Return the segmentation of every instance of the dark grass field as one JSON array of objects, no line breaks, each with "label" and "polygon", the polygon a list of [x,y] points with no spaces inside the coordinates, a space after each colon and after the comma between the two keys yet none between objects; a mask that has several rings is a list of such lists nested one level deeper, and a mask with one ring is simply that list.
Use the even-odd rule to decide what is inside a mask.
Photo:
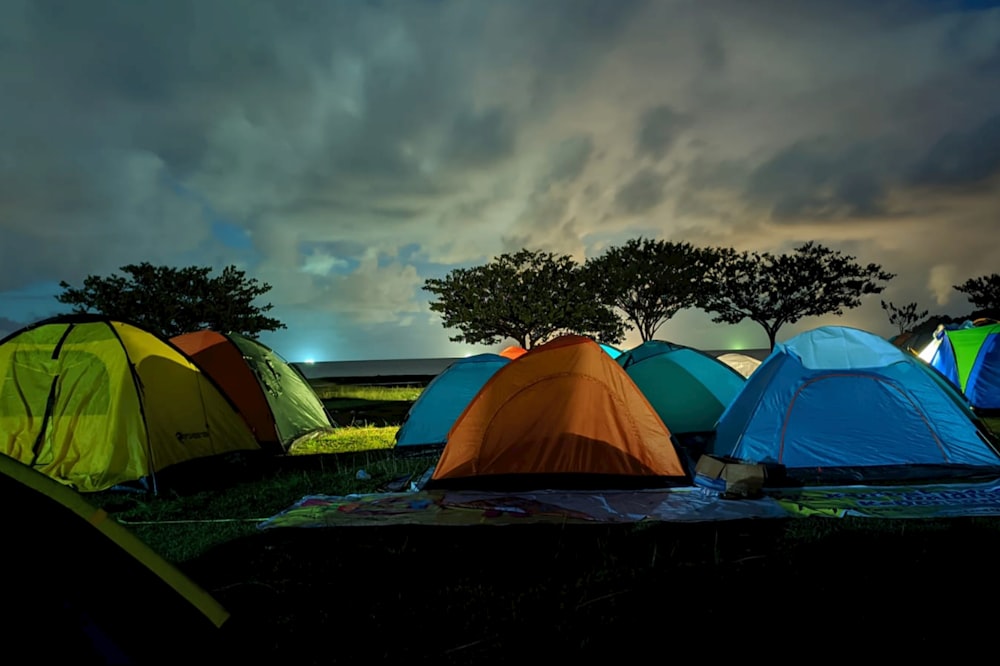
[{"label": "dark grass field", "polygon": [[336,398],[323,400],[324,405],[337,426],[349,426],[355,423],[366,423],[379,425],[388,424],[400,424],[412,405],[412,401],[396,400],[368,400],[353,398]]},{"label": "dark grass field", "polygon": [[261,663],[330,664],[481,664],[608,659],[616,663],[648,658],[716,660],[742,657],[753,661],[916,656],[952,651],[959,636],[977,636],[994,622],[989,606],[993,593],[1000,534],[994,522],[961,519],[870,530],[865,524],[840,521],[823,536],[797,539],[799,528],[779,521],[633,526],[590,526],[374,527],[274,530],[221,546],[183,567],[234,613],[220,637],[224,654]]},{"label": "dark grass field", "polygon": [[[219,636],[222,654],[261,663],[316,664],[496,664],[609,660],[619,665],[636,660],[812,660],[922,657],[954,649],[957,637],[977,635],[994,624],[988,601],[997,590],[996,575],[1000,544],[1000,518],[894,521],[810,518],[689,524],[598,525],[402,526],[273,529],[223,544],[181,566],[233,613]],[[330,401],[327,406],[339,421],[384,419],[398,423],[409,406],[378,401]]]}]

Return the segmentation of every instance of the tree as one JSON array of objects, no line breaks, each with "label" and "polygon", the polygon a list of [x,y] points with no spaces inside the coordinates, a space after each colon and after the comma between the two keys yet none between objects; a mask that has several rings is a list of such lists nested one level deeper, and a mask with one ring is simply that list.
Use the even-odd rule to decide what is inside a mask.
[{"label": "tree", "polygon": [[953,285],[953,288],[965,294],[970,302],[977,309],[972,318],[981,317],[987,317],[993,319],[1000,319],[1000,274],[995,273],[990,275],[970,279],[960,285]]},{"label": "tree", "polygon": [[475,344],[492,344],[511,338],[526,349],[564,333],[585,335],[611,343],[620,342],[624,337],[623,325],[611,308],[602,304],[589,292],[586,271],[569,256],[523,249],[513,254],[506,253],[481,266],[454,269],[442,279],[427,279],[423,288],[438,297],[429,304],[432,311],[441,313],[443,327],[459,329],[460,333],[450,338],[451,341]]},{"label": "tree", "polygon": [[591,289],[603,302],[620,310],[631,327],[638,331],[643,341],[651,340],[659,328],[680,310],[696,305],[705,267],[703,257],[706,252],[689,244],[639,238],[627,241],[624,245],[610,248],[599,256],[587,261],[585,267],[591,280]]},{"label": "tree", "polygon": [[269,291],[271,286],[246,277],[244,272],[233,266],[226,267],[218,277],[209,277],[212,268],[193,266],[179,269],[165,266],[155,266],[144,262],[122,266],[120,271],[125,274],[103,277],[92,275],[85,278],[82,288],[74,288],[62,280],[59,285],[64,291],[55,297],[59,302],[72,305],[74,313],[96,312],[114,319],[129,321],[167,338],[180,334],[206,328],[226,332],[235,332],[254,339],[261,332],[286,328],[285,324],[264,314],[272,309],[272,304],[254,305],[255,299]]},{"label": "tree", "polygon": [[899,334],[902,335],[924,320],[928,315],[928,311],[926,310],[916,314],[917,302],[912,302],[897,308],[893,303],[882,300],[881,303],[882,308],[886,311],[891,325],[897,325],[899,329]]},{"label": "tree", "polygon": [[717,248],[712,251],[716,257],[709,265],[705,274],[706,290],[701,294],[699,307],[715,315],[713,322],[736,324],[747,318],[760,324],[768,334],[770,349],[774,348],[777,333],[783,325],[795,323],[804,316],[841,315],[844,309],[860,306],[862,295],[880,293],[895,275],[884,271],[878,264],[859,265],[852,257],[812,242],[808,242],[794,249],[793,253],[776,256],[769,253],[746,252]]}]

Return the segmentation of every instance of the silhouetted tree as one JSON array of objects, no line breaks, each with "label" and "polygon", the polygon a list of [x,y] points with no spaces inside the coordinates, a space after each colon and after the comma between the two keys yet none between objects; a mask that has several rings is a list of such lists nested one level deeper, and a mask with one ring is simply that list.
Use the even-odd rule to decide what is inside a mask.
[{"label": "silhouetted tree", "polygon": [[55,297],[59,302],[72,305],[75,313],[95,312],[116,319],[132,322],[166,338],[206,328],[224,332],[234,332],[254,339],[261,332],[286,328],[285,324],[264,314],[272,309],[272,304],[255,305],[254,301],[271,289],[270,285],[246,278],[245,272],[233,266],[226,267],[218,277],[209,277],[213,268],[192,266],[180,269],[166,266],[155,266],[145,262],[120,267],[124,275],[99,276],[91,275],[85,278],[82,288],[75,288],[62,280],[59,285],[64,291]]},{"label": "silhouetted tree", "polygon": [[842,315],[844,309],[860,306],[862,296],[882,292],[885,284],[896,275],[884,271],[878,264],[859,265],[852,257],[810,241],[794,249],[793,253],[778,255],[719,248],[714,250],[716,259],[707,268],[705,278],[708,288],[701,293],[699,307],[714,315],[714,322],[736,324],[747,318],[760,324],[768,334],[770,349],[774,347],[777,333],[783,325],[794,323],[803,317],[829,314]]},{"label": "silhouetted tree", "polygon": [[481,266],[454,269],[443,278],[426,280],[423,289],[437,296],[430,304],[431,310],[440,314],[445,328],[457,328],[460,332],[449,340],[474,344],[494,344],[510,337],[526,350],[565,332],[585,335],[615,344],[624,338],[623,325],[610,307],[604,305],[589,292],[586,272],[570,256],[523,249],[515,253],[506,253]]},{"label": "silhouetted tree", "polygon": [[917,306],[917,302],[912,302],[900,307],[896,307],[893,303],[882,300],[880,305],[887,313],[890,324],[898,326],[899,334],[905,333],[924,320],[928,315],[928,310],[925,310],[918,314],[916,311]]},{"label": "silhouetted tree", "polygon": [[1000,274],[995,273],[990,275],[970,279],[960,285],[953,285],[953,288],[965,294],[976,310],[971,317],[987,317],[993,319],[1000,319]]},{"label": "silhouetted tree", "polygon": [[602,254],[587,261],[585,267],[591,280],[591,289],[600,300],[623,313],[627,324],[638,331],[643,341],[652,340],[660,326],[682,309],[695,306],[705,267],[704,262],[705,251],[694,247],[690,243],[638,238],[627,241],[624,245],[611,247]]}]

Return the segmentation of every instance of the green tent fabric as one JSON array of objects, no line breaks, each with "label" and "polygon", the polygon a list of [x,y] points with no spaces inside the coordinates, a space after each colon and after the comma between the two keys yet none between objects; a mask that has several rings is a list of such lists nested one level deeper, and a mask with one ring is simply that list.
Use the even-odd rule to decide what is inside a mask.
[{"label": "green tent fabric", "polygon": [[935,333],[936,343],[928,362],[960,389],[974,407],[983,410],[1000,410],[1000,323],[951,329],[943,328]]},{"label": "green tent fabric", "polygon": [[745,384],[746,378],[727,364],[699,350],[661,340],[651,340],[625,352],[616,359],[639,388],[671,432],[677,435],[712,431],[719,417]]},{"label": "green tent fabric", "polygon": [[210,330],[203,330],[172,337],[170,342],[190,356],[195,363],[217,383],[238,408],[263,448],[280,453],[286,452],[297,439],[308,434],[333,428],[332,419],[312,387],[299,370],[287,362],[273,350],[260,342],[233,332],[223,333]]},{"label": "green tent fabric", "polygon": [[302,374],[273,350],[259,342],[230,332],[229,337],[240,349],[257,375],[274,414],[277,429],[286,445],[290,445],[297,437],[319,430],[334,427],[329,414],[311,386]]}]

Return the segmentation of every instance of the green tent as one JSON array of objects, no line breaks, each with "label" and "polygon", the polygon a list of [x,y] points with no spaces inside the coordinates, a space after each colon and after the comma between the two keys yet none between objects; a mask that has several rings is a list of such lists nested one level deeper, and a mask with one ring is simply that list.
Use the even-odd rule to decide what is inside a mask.
[{"label": "green tent", "polygon": [[982,410],[1000,410],[1000,323],[951,329],[942,328],[935,335],[937,344],[927,361],[961,390],[973,407]]}]

